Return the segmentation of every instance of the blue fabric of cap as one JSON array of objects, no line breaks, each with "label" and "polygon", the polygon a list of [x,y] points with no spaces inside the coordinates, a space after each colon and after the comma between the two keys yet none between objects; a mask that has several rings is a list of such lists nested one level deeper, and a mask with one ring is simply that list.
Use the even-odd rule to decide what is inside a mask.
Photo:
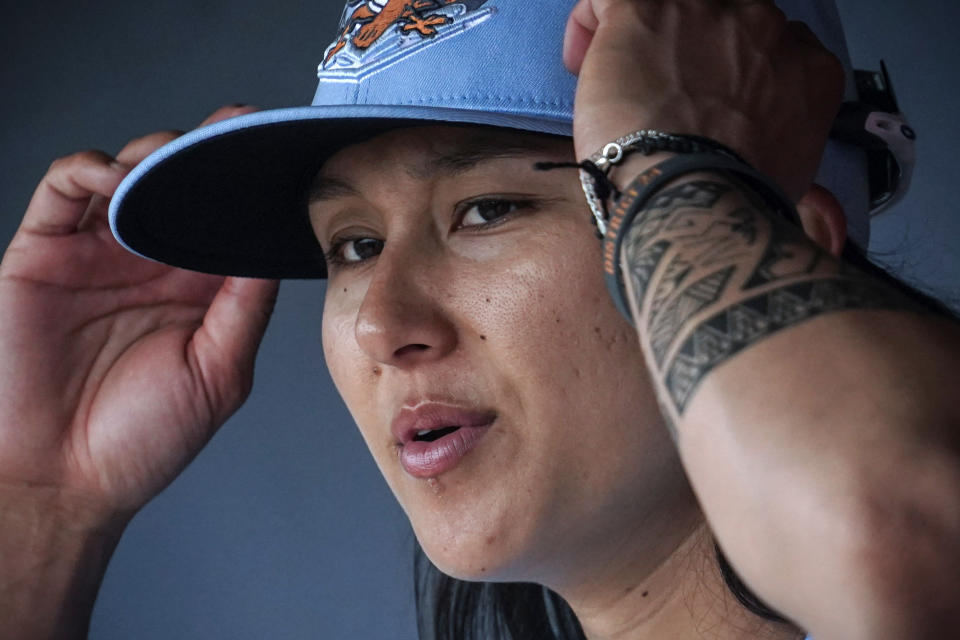
[{"label": "blue fabric of cap", "polygon": [[[574,0],[350,0],[342,14],[338,33],[318,64],[319,83],[311,106],[272,110],[245,115],[192,131],[152,153],[122,182],[110,204],[110,225],[119,242],[138,255],[179,267],[218,274],[278,278],[310,278],[326,276],[325,260],[307,219],[305,192],[323,161],[338,150],[397,127],[442,123],[491,126],[570,136],[576,79],[562,64],[563,29]],[[816,180],[836,194],[847,211],[849,237],[862,248],[868,246],[869,224],[865,157],[859,150],[831,140]],[[854,91],[844,36],[833,0],[783,0],[779,4],[792,19],[803,19],[847,66],[850,98]]]}]

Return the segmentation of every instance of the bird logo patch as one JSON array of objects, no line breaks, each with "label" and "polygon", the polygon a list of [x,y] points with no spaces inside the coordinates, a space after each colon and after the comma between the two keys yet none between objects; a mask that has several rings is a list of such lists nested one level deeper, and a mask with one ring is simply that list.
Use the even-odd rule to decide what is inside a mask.
[{"label": "bird logo patch", "polygon": [[318,78],[331,81],[355,82],[429,46],[460,34],[484,22],[496,12],[495,7],[485,6],[488,0],[350,0],[345,7],[340,23],[340,35],[325,51],[323,61],[318,68]]}]

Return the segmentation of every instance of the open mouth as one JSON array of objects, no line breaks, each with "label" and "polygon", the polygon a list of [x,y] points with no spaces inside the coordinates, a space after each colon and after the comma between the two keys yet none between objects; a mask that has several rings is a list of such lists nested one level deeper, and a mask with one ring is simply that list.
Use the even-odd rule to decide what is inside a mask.
[{"label": "open mouth", "polygon": [[398,451],[401,465],[410,476],[422,479],[436,477],[453,469],[475,448],[497,419],[497,414],[491,410],[473,409],[435,402],[422,402],[413,406],[403,406],[391,424],[391,432],[399,446]]},{"label": "open mouth", "polygon": [[461,428],[459,425],[455,425],[437,429],[425,430],[419,432],[414,436],[413,441],[432,442],[456,431]]}]

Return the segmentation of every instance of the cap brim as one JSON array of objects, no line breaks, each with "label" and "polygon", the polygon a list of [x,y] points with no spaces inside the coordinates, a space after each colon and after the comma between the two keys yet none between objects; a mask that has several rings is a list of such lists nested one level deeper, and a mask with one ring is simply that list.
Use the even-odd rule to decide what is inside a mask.
[{"label": "cap brim", "polygon": [[110,224],[116,238],[128,249],[144,257],[183,268],[215,274],[267,278],[321,278],[327,276],[323,254],[308,221],[306,197],[309,184],[322,162],[337,150],[395,128],[436,122],[486,125],[570,136],[570,122],[454,109],[365,105],[288,108],[254,113],[226,120],[191,132],[157,150],[136,167],[120,185],[110,204]]}]

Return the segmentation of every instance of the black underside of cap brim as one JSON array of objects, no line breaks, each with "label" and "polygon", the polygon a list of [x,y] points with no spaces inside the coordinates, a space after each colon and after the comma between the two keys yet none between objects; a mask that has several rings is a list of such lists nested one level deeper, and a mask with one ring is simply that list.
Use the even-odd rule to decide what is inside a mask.
[{"label": "black underside of cap brim", "polygon": [[312,178],[324,160],[339,149],[397,127],[423,125],[423,120],[369,119],[322,119],[282,122],[236,130],[198,142],[167,157],[142,176],[125,195],[118,210],[116,230],[132,250],[160,262],[187,269],[222,275],[265,278],[322,278],[326,276],[325,258],[310,226],[307,210],[307,191]]}]

